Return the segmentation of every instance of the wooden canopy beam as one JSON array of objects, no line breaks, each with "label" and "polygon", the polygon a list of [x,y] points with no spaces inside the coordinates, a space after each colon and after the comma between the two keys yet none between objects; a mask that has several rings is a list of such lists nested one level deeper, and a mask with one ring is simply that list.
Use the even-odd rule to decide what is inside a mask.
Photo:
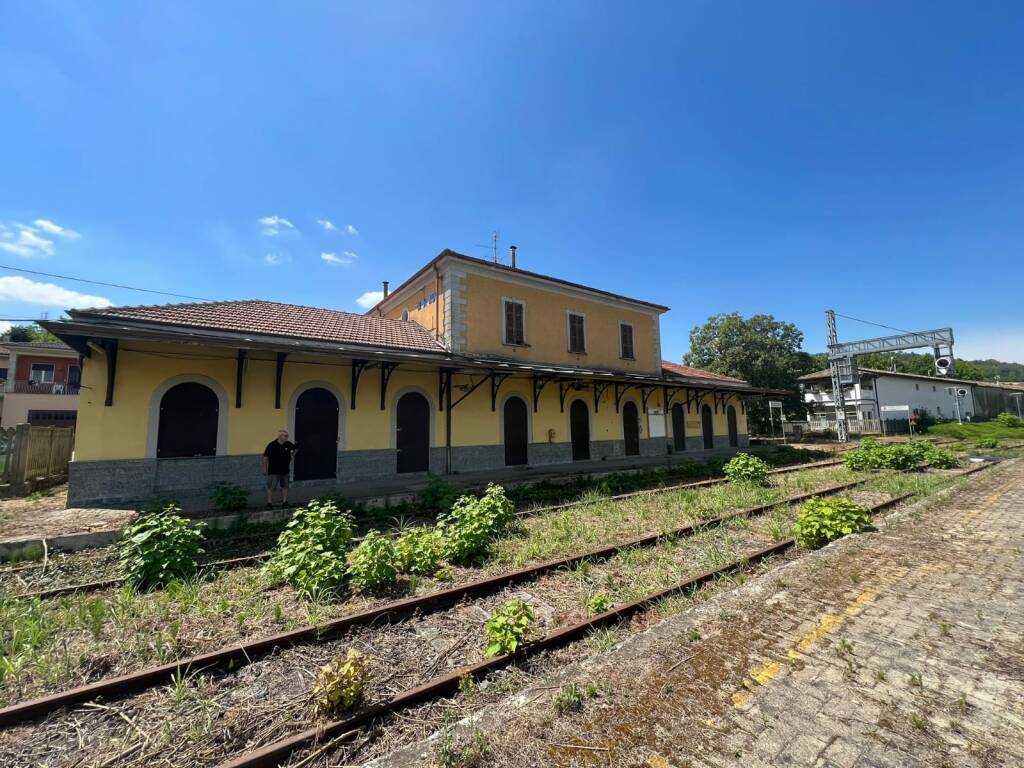
[{"label": "wooden canopy beam", "polygon": [[285,360],[288,353],[278,352],[276,356],[275,387],[275,409],[280,409],[282,380]]},{"label": "wooden canopy beam", "polygon": [[242,407],[243,379],[247,354],[247,350],[243,349],[237,350],[236,373],[235,402],[236,409]]},{"label": "wooden canopy beam", "polygon": [[512,374],[508,373],[498,373],[492,371],[490,376],[491,386],[491,408],[492,412],[496,412],[496,399],[501,386]]},{"label": "wooden canopy beam", "polygon": [[363,371],[370,365],[369,361],[362,359],[352,359],[350,403],[350,409],[355,411],[357,396],[358,384]]},{"label": "wooden canopy beam", "polygon": [[113,405],[113,396],[117,369],[118,347],[118,339],[103,339],[100,344],[104,351],[106,360],[106,388],[104,405],[108,407]]},{"label": "wooden canopy beam", "polygon": [[607,390],[612,386],[612,382],[602,382],[595,380],[593,384],[594,400],[594,405],[595,413],[599,412],[599,401]]},{"label": "wooden canopy beam", "polygon": [[398,363],[386,362],[381,362],[380,365],[381,378],[380,383],[380,410],[386,410],[386,395],[389,381],[394,371],[399,365]]}]

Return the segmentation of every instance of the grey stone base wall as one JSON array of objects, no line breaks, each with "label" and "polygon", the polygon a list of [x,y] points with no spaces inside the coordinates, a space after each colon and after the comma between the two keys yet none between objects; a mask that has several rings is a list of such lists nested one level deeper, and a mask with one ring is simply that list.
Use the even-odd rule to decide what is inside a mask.
[{"label": "grey stone base wall", "polygon": [[[119,460],[72,462],[69,466],[68,507],[129,506],[153,496],[169,496],[179,500],[186,511],[208,508],[208,490],[212,483],[221,481],[234,483],[250,491],[250,503],[260,505],[265,485],[261,471],[260,454],[196,458]],[[397,478],[397,452],[392,449],[345,451],[338,455],[337,478],[292,482],[305,496],[314,495],[346,483]],[[452,447],[452,470],[457,473],[504,469],[504,445]],[[571,443],[532,443],[528,445],[528,461],[531,466],[571,463],[572,459]],[[624,441],[608,440],[591,442],[591,461],[624,457]],[[647,438],[640,441],[640,455],[644,457],[665,456],[667,438]],[[445,474],[445,447],[430,448],[429,465],[431,474]],[[700,437],[687,437],[687,454],[708,454]],[[716,436],[714,453],[729,452],[728,436]],[[749,446],[749,437],[745,434],[740,436],[740,447]]]}]

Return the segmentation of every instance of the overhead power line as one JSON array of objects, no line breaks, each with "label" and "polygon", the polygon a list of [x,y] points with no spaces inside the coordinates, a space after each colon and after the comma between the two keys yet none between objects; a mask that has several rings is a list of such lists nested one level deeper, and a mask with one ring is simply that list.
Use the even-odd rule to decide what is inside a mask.
[{"label": "overhead power line", "polygon": [[84,278],[62,275],[27,269],[0,264],[0,269],[78,282],[95,285],[160,295],[206,302],[216,301],[212,299],[139,287],[88,279]]},{"label": "overhead power line", "polygon": [[836,312],[836,316],[846,319],[883,328],[888,330],[892,330],[901,333],[911,333],[905,330],[879,323],[865,320],[849,316]]}]

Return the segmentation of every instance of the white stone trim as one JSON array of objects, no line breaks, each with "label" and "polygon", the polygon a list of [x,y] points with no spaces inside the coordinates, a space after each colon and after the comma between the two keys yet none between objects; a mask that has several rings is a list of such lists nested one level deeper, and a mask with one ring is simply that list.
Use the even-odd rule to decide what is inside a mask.
[{"label": "white stone trim", "polygon": [[227,437],[227,416],[230,405],[227,393],[221,384],[212,378],[199,374],[182,374],[167,379],[155,388],[150,398],[147,427],[146,458],[157,458],[160,406],[163,396],[176,385],[186,383],[199,383],[211,389],[218,398],[218,423],[215,455],[220,456],[226,455]]}]

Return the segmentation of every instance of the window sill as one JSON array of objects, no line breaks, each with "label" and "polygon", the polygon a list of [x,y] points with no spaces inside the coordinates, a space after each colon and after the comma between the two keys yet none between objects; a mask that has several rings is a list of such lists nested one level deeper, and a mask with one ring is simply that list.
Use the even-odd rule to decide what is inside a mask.
[{"label": "window sill", "polygon": [[527,343],[518,343],[503,341],[503,346],[525,348],[529,348],[531,345]]},{"label": "window sill", "polygon": [[636,358],[631,356],[629,357],[620,355],[619,359],[624,361],[635,362]]},{"label": "window sill", "polygon": [[568,353],[569,354],[580,356],[586,356],[587,354],[588,353],[584,350],[574,350],[570,349],[569,348]]}]

